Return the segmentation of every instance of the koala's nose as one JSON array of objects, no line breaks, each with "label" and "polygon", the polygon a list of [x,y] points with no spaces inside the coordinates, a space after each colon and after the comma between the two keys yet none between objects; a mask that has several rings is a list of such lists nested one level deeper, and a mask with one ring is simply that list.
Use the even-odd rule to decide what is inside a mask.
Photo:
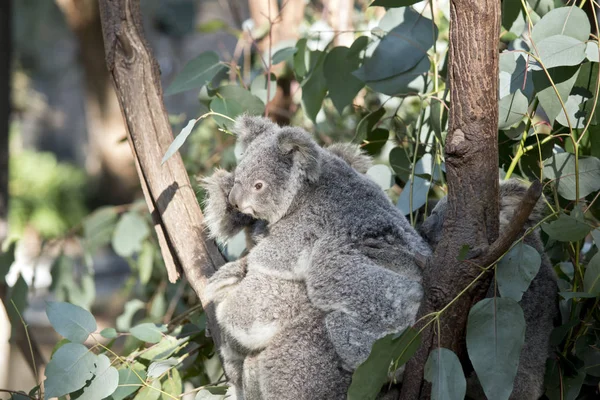
[{"label": "koala's nose", "polygon": [[238,191],[235,185],[234,186],[231,190],[228,196],[228,200],[231,205],[236,208],[238,208],[237,199],[237,191]]}]

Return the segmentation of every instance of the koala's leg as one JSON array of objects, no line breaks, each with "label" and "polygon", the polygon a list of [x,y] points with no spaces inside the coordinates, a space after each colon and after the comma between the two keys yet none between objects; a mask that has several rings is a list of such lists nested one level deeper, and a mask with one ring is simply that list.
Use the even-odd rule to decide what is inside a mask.
[{"label": "koala's leg", "polygon": [[202,186],[207,192],[207,196],[204,202],[204,213],[205,223],[209,230],[211,237],[215,238],[221,242],[225,242],[243,229],[252,226],[256,220],[250,216],[239,212],[228,202],[228,196],[234,183],[234,178],[232,173],[218,169],[214,173],[211,177],[205,177],[200,182]]},{"label": "koala's leg", "polygon": [[217,305],[223,301],[228,295],[245,277],[247,269],[246,259],[244,258],[228,263],[219,268],[216,273],[211,276],[208,281],[205,290],[205,296],[208,302],[212,302]]},{"label": "koala's leg", "polygon": [[223,363],[223,369],[232,388],[232,400],[246,400],[243,387],[243,368],[245,357],[244,355],[238,352],[230,346],[227,336],[223,334],[223,339],[220,348],[220,352]]},{"label": "koala's leg", "polygon": [[259,376],[260,370],[259,357],[258,353],[253,355],[250,355],[245,358],[243,366],[243,388],[245,396],[245,400],[249,400],[262,399],[263,397],[260,390],[260,383]]},{"label": "koala's leg", "polygon": [[306,284],[309,297],[313,305],[325,312],[339,311],[348,315],[366,330],[377,333],[384,333],[401,330],[413,323],[422,297],[422,287],[419,281],[411,280],[404,276],[377,265],[370,259],[348,245],[332,243],[332,241],[319,240],[315,245],[306,272]]},{"label": "koala's leg", "polygon": [[261,400],[341,400],[346,399],[346,394],[351,381],[351,373],[341,368],[340,361],[327,335],[321,313],[314,309],[299,317],[276,336],[268,347],[258,355]]}]

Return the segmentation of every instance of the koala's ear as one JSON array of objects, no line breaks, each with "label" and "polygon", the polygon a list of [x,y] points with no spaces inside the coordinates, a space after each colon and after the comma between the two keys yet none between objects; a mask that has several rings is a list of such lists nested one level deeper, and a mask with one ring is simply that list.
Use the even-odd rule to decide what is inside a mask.
[{"label": "koala's ear", "polygon": [[321,160],[319,151],[319,147],[313,139],[305,132],[301,129],[295,128],[283,128],[278,135],[278,146],[282,154],[292,154],[295,162],[297,162],[309,181],[314,182],[318,180],[321,170]]},{"label": "koala's ear", "polygon": [[267,118],[256,116],[252,116],[245,114],[237,118],[234,126],[233,131],[237,136],[238,140],[241,144],[243,150],[255,139],[262,134],[271,133],[276,133],[279,129],[278,125]]}]

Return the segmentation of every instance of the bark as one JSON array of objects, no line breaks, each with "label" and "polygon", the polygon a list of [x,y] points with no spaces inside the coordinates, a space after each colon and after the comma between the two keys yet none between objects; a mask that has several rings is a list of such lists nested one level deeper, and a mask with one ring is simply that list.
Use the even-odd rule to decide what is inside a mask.
[{"label": "bark", "polygon": [[146,202],[153,218],[162,253],[172,282],[178,277],[176,266],[181,268],[190,284],[197,294],[207,314],[208,327],[218,348],[220,343],[219,330],[215,323],[213,306],[205,301],[204,289],[208,277],[225,261],[214,242],[207,239],[203,225],[203,217],[180,155],[176,154],[161,166],[161,159],[174,138],[163,103],[159,67],[144,37],[139,0],[100,0],[100,13],[103,31],[107,66],[113,81],[126,125],[128,138],[135,161]]},{"label": "bark", "polygon": [[122,139],[127,137],[117,98],[107,69],[104,62],[104,48],[98,4],[98,0],[56,0],[77,40],[79,47],[79,58],[85,74],[86,120],[89,142],[89,148],[86,157],[86,168],[89,174],[97,180],[97,198],[100,203],[119,204],[132,202],[139,189],[134,164],[129,147]]},{"label": "bark", "polygon": [[[449,117],[449,129],[445,148],[449,204],[442,238],[431,260],[424,264],[424,284],[425,298],[420,308],[417,318],[441,309],[459,294],[481,271],[490,255],[489,249],[498,237],[498,162],[497,131],[498,111],[497,107],[498,79],[498,34],[500,27],[500,2],[493,0],[470,1],[466,0],[452,0],[451,5],[449,83],[452,102]],[[430,350],[438,346],[454,350],[460,357],[464,355],[464,340],[468,311],[475,302],[483,298],[492,278],[491,272],[457,300],[440,318],[440,335],[436,338],[432,325],[423,331],[422,346],[408,364],[404,376],[401,400],[430,399],[430,385],[423,380],[424,367]],[[458,261],[457,257],[464,244],[470,246],[470,260]],[[505,245],[506,237],[500,244]]]}]

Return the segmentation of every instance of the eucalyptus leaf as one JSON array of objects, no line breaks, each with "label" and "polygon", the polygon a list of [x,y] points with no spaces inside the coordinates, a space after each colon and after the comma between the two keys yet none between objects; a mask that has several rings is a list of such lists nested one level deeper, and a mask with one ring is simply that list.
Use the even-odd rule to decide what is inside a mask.
[{"label": "eucalyptus leaf", "polygon": [[[391,77],[379,80],[366,80],[365,84],[375,91],[391,96],[395,96],[408,93],[420,92],[425,89],[425,78],[430,69],[431,65],[429,58],[425,57],[420,60],[416,66],[405,72]],[[355,70],[354,75],[358,76]]]},{"label": "eucalyptus leaf", "polygon": [[146,372],[143,365],[139,363],[132,365],[128,364],[124,367],[118,370],[119,378],[119,386],[112,395],[112,400],[121,400],[143,387],[143,385],[146,379]]},{"label": "eucalyptus leaf", "polygon": [[389,161],[390,165],[394,172],[400,179],[407,182],[409,178],[412,171],[411,166],[412,161],[407,153],[403,148],[399,147],[394,147],[390,152],[389,157]]},{"label": "eucalyptus leaf", "polygon": [[148,349],[140,355],[140,358],[153,361],[165,359],[171,356],[177,349],[188,341],[189,337],[178,339],[172,336],[164,336],[160,342]]},{"label": "eucalyptus leaf", "polygon": [[460,361],[454,352],[445,348],[436,348],[431,351],[425,366],[424,376],[426,380],[432,383],[431,396],[431,400],[463,400],[466,393],[466,381]]},{"label": "eucalyptus leaf", "polygon": [[366,59],[360,69],[355,72],[356,76],[364,82],[380,80],[393,77],[409,71],[417,65],[423,58],[427,57],[427,52],[432,46],[438,35],[437,28],[433,22],[409,7],[393,11],[399,16],[399,24],[390,31],[380,41],[372,55]]},{"label": "eucalyptus leaf", "polygon": [[110,243],[113,232],[117,222],[118,215],[114,207],[110,206],[106,207],[103,207],[95,211],[83,220],[83,228],[85,244],[86,249],[93,255],[98,249]]},{"label": "eucalyptus leaf", "polygon": [[389,8],[405,7],[410,6],[417,3],[421,1],[422,0],[376,0],[369,4],[369,7],[374,6],[379,6]]},{"label": "eucalyptus leaf", "polygon": [[221,400],[225,399],[225,395],[223,394],[214,394],[209,391],[209,390],[205,389],[201,389],[197,394],[194,400]]},{"label": "eucalyptus leaf", "polygon": [[426,203],[429,190],[431,185],[429,181],[417,176],[415,176],[408,180],[399,197],[396,205],[404,215],[408,215],[421,207]]},{"label": "eucalyptus leaf", "polygon": [[54,329],[60,334],[72,342],[83,343],[91,333],[95,332],[97,328],[96,322],[92,314],[88,311],[78,306],[69,303],[61,302],[47,302],[46,307],[46,313]]},{"label": "eucalyptus leaf", "polygon": [[390,188],[392,184],[393,179],[391,169],[386,165],[382,164],[378,164],[373,166],[367,171],[366,175],[370,178],[380,186],[382,190],[386,190]]},{"label": "eucalyptus leaf", "polygon": [[353,140],[357,142],[361,142],[366,139],[370,132],[374,130],[377,124],[386,113],[385,108],[381,107],[376,110],[371,112],[361,119],[357,125],[356,130],[355,136]]},{"label": "eucalyptus leaf", "polygon": [[272,57],[272,64],[275,65],[285,61],[291,61],[298,50],[297,48],[293,47],[289,47],[278,50],[274,53]]},{"label": "eucalyptus leaf", "polygon": [[574,298],[594,298],[598,296],[595,294],[583,292],[559,292],[559,295],[566,300]]},{"label": "eucalyptus leaf", "polygon": [[552,239],[563,242],[575,242],[581,240],[587,236],[591,229],[591,227],[582,220],[574,217],[574,216],[561,213],[558,218],[558,219],[548,224],[542,224],[542,230]]},{"label": "eucalyptus leaf", "polygon": [[[182,388],[183,388],[181,376],[176,368],[170,370],[166,380],[163,382],[162,389],[165,392],[173,396],[178,397],[182,394]],[[165,396],[163,393],[162,398],[164,400],[168,400],[173,398]]]},{"label": "eucalyptus leaf", "polygon": [[352,54],[350,49],[346,47],[335,47],[327,53],[324,60],[323,71],[329,95],[333,102],[339,114],[342,114],[344,108],[352,102],[360,90],[364,87],[364,83],[351,73],[358,68],[360,61],[358,52]]},{"label": "eucalyptus leaf", "polygon": [[[556,181],[558,193],[564,198],[568,200],[576,200],[577,196],[576,189],[576,182],[575,155],[566,152],[553,155],[552,157],[544,161],[544,167],[543,172],[546,178]],[[582,198],[600,189],[600,159],[593,157],[579,157],[579,197]]]},{"label": "eucalyptus leaf", "polygon": [[570,6],[557,8],[544,15],[542,19],[535,24],[532,30],[531,35],[532,40],[537,43],[546,38],[556,35],[564,35],[576,39],[581,42],[587,41],[591,31],[589,20],[585,12],[576,6]]},{"label": "eucalyptus leaf", "polygon": [[117,254],[123,257],[130,257],[139,252],[142,248],[143,241],[149,236],[150,232],[148,225],[145,219],[135,212],[126,212],[120,219],[113,234],[112,241],[112,247]]},{"label": "eucalyptus leaf", "polygon": [[565,35],[556,35],[544,39],[537,44],[534,50],[535,53],[542,63],[544,68],[548,69],[561,66],[570,66],[579,65],[586,57],[586,43]]},{"label": "eucalyptus leaf", "polygon": [[103,399],[111,395],[117,389],[119,381],[119,373],[116,368],[112,367],[110,359],[104,354],[97,355],[96,364],[96,368],[94,372],[94,377],[89,385],[88,385],[83,388],[83,393],[78,398],[78,400],[98,400]]},{"label": "eucalyptus leaf", "polygon": [[100,333],[101,336],[105,338],[112,339],[117,337],[118,335],[117,331],[113,328],[104,328]]},{"label": "eucalyptus leaf", "polygon": [[519,243],[512,248],[501,260],[497,266],[496,275],[499,291],[502,297],[510,298],[518,302],[521,300],[523,294],[527,289],[537,274],[541,265],[541,257],[537,250],[527,244]]},{"label": "eucalyptus leaf", "polygon": [[155,379],[147,386],[142,387],[134,398],[134,400],[158,400],[161,396],[161,389],[162,389],[160,381],[161,380]]},{"label": "eucalyptus leaf", "polygon": [[506,51],[500,54],[499,61],[500,78],[499,85],[499,96],[501,99],[519,90],[520,90],[525,94],[527,98],[530,98],[533,92],[533,85],[531,76],[532,72],[528,68],[526,59],[522,54],[509,51]]},{"label": "eucalyptus leaf", "polygon": [[367,133],[367,136],[363,143],[362,149],[370,155],[375,156],[379,154],[387,142],[390,136],[390,132],[386,129],[380,128],[376,128],[371,131]]},{"label": "eucalyptus leaf", "polygon": [[309,118],[313,121],[315,121],[317,115],[321,108],[328,89],[323,67],[325,57],[325,53],[318,50],[309,52],[309,57],[310,69],[309,74],[302,84],[302,102],[304,111]]},{"label": "eucalyptus leaf", "polygon": [[168,371],[176,365],[178,364],[177,358],[172,358],[164,360],[158,361],[151,363],[148,369],[148,378],[157,378],[164,374],[164,373]]},{"label": "eucalyptus leaf", "polygon": [[600,295],[600,252],[594,255],[587,266],[586,266],[584,278],[584,288],[586,292],[592,294],[596,296]]},{"label": "eucalyptus leaf", "polygon": [[161,161],[161,165],[165,163],[173,154],[175,154],[184,143],[187,138],[191,133],[194,127],[198,120],[199,119],[191,119],[178,135],[176,136],[164,155]]},{"label": "eucalyptus leaf", "polygon": [[[275,96],[277,92],[277,83],[276,76],[272,73],[268,82],[266,74],[259,74],[252,82],[250,88],[251,93],[258,98],[265,104],[271,101]],[[267,96],[269,97],[267,101]]]},{"label": "eucalyptus leaf", "polygon": [[598,42],[594,41],[588,41],[586,47],[586,56],[588,60],[592,62],[596,62],[596,63],[600,61]]},{"label": "eucalyptus leaf", "polygon": [[499,101],[499,129],[505,129],[515,124],[523,119],[526,114],[527,116],[528,102],[527,97],[519,90],[518,90],[512,94],[505,97]]},{"label": "eucalyptus leaf", "polygon": [[226,118],[216,115],[213,116],[214,120],[221,126],[230,129],[233,127],[235,118],[243,113],[250,115],[261,115],[264,113],[265,105],[261,99],[242,87],[233,85],[227,85],[219,88],[216,93],[220,96],[211,101],[210,105],[210,109],[214,112],[227,116]]},{"label": "eucalyptus leaf", "polygon": [[[537,93],[537,97],[550,122],[553,123],[555,119],[559,114],[564,113],[561,102],[565,104],[577,80],[579,72],[579,66],[568,66],[566,67],[559,67],[551,69],[548,73],[553,81],[551,83],[545,71],[534,71],[532,77],[533,85]],[[554,82],[554,88],[552,85]]]},{"label": "eucalyptus leaf", "polygon": [[45,397],[47,399],[54,397],[59,397],[71,393],[84,387],[88,381],[92,378],[96,367],[97,357],[84,346],[78,343],[66,343],[56,351],[47,366],[45,372],[46,380],[44,381]]},{"label": "eucalyptus leaf", "polygon": [[142,323],[131,328],[130,333],[135,337],[143,341],[151,343],[156,343],[160,342],[163,337],[163,333],[167,331],[166,327],[163,325],[156,325],[153,323]]},{"label": "eucalyptus leaf", "polygon": [[137,261],[139,272],[140,283],[144,285],[148,283],[150,279],[152,274],[154,254],[154,248],[149,241],[145,241],[142,246],[142,249],[140,253]]},{"label": "eucalyptus leaf", "polygon": [[29,288],[22,275],[19,273],[18,277],[14,285],[11,287],[7,298],[0,298],[0,301],[4,302],[4,306],[11,325],[11,338],[16,339],[15,335],[17,334],[18,330],[17,328],[24,324],[22,317],[28,304],[28,298]]},{"label": "eucalyptus leaf", "polygon": [[352,378],[352,382],[348,391],[348,400],[368,400],[376,398],[381,388],[388,380],[388,371],[393,362],[395,366],[400,367],[406,363],[418,349],[421,343],[421,337],[419,332],[412,327],[408,327],[400,334],[389,334],[378,340],[374,343],[369,356],[355,371]]},{"label": "eucalyptus leaf", "polygon": [[124,307],[124,311],[116,320],[116,326],[119,331],[128,331],[131,326],[133,317],[136,312],[145,308],[145,303],[138,299],[133,299],[125,303]]},{"label": "eucalyptus leaf", "polygon": [[574,129],[581,129],[585,126],[586,120],[584,111],[582,111],[586,102],[592,96],[576,94],[578,95],[570,95],[565,103],[565,110],[559,113],[556,119],[557,122],[566,127],[570,127]]},{"label": "eucalyptus leaf", "polygon": [[186,64],[181,72],[177,76],[165,92],[167,96],[188,90],[201,87],[212,80],[219,72],[225,68],[220,62],[218,54],[212,50],[201,54],[197,57]]},{"label": "eucalyptus leaf", "polygon": [[466,343],[469,356],[475,371],[486,395],[489,400],[507,400],[512,392],[514,380],[517,372],[521,350],[524,342],[525,328],[525,321],[522,309],[517,302],[511,299],[501,297],[499,298],[487,298],[474,305],[470,310],[467,325]]}]

